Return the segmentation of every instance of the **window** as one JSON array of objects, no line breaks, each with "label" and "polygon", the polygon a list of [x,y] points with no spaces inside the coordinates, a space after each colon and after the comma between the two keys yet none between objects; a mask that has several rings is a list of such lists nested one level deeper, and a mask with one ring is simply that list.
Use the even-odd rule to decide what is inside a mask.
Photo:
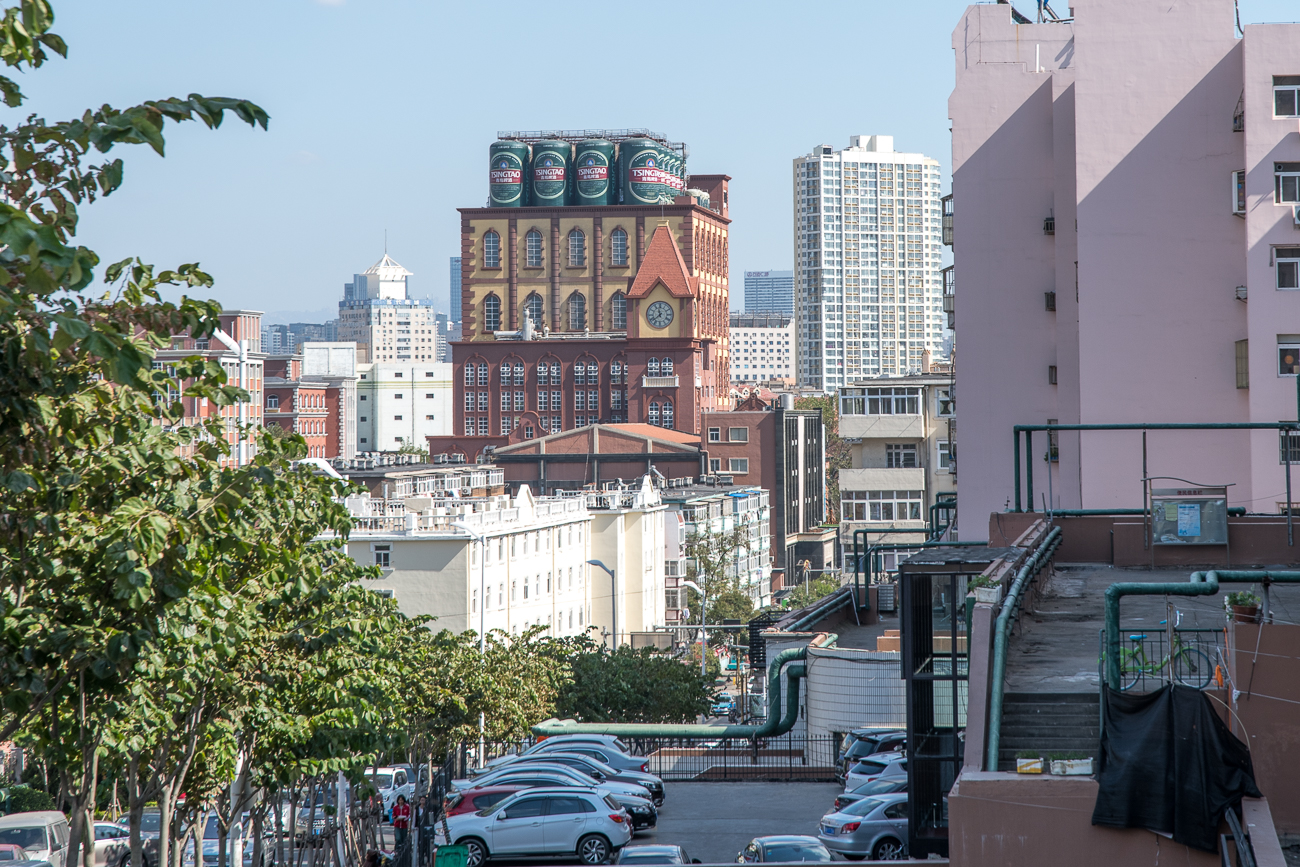
[{"label": "window", "polygon": [[525,241],[525,267],[534,268],[538,268],[543,267],[542,250],[542,246],[543,240],[542,235],[537,229],[532,229],[526,234]]},{"label": "window", "polygon": [[1278,247],[1273,249],[1276,266],[1277,289],[1300,289],[1300,247]]},{"label": "window", "polygon": [[279,397],[273,394],[268,396],[267,401],[267,408],[273,410],[277,410],[279,406]]},{"label": "window", "polygon": [[620,228],[615,228],[611,234],[611,260],[613,265],[618,266],[626,266],[628,263],[628,236],[626,231]]},{"label": "window", "polygon": [[514,393],[514,411],[519,412],[525,410],[525,392],[521,390],[516,390]]},{"label": "window", "polygon": [[920,413],[919,388],[867,388],[866,404],[867,414],[872,415],[896,414],[909,415],[916,415]]},{"label": "window", "polygon": [[886,468],[917,468],[917,448],[915,444],[899,444],[887,443],[886,448]]},{"label": "window", "polygon": [[1300,116],[1300,95],[1298,91],[1300,87],[1300,76],[1273,76],[1274,112],[1274,117],[1295,117]]},{"label": "window", "polygon": [[384,568],[390,568],[391,560],[391,545],[373,545],[374,561],[374,565]]},{"label": "window", "polygon": [[473,386],[475,383],[475,363],[469,363],[465,365],[464,372],[464,384],[468,386]]},{"label": "window", "polygon": [[485,416],[478,418],[478,436],[489,436],[489,419]]},{"label": "window", "polygon": [[486,412],[489,408],[489,392],[478,392],[478,412]]},{"label": "window", "polygon": [[1232,171],[1232,213],[1240,216],[1244,216],[1246,211],[1245,170]]},{"label": "window", "polygon": [[569,267],[585,267],[585,234],[576,228],[568,234],[568,263]]},{"label": "window", "polygon": [[483,240],[484,256],[484,266],[487,268],[500,268],[500,237],[495,231],[489,230],[484,236]]},{"label": "window", "polygon": [[660,404],[656,401],[650,403],[648,411],[648,422],[650,425],[657,426],[660,424]]},{"label": "window", "polygon": [[1289,376],[1300,375],[1300,335],[1278,335],[1278,376]]},{"label": "window", "polygon": [[614,330],[626,330],[627,326],[627,311],[626,296],[622,293],[615,293],[611,299],[612,319],[612,326]]},{"label": "window", "polygon": [[1236,388],[1241,389],[1249,388],[1249,366],[1248,339],[1235,341],[1234,348],[1235,360]]},{"label": "window", "polygon": [[398,400],[402,400],[403,398],[403,394],[401,393],[394,393],[394,398]]},{"label": "window", "polygon": [[748,473],[748,458],[730,458],[728,462],[728,470],[732,473],[743,474]]},{"label": "window", "polygon": [[513,371],[514,385],[519,386],[524,385],[525,377],[525,370],[522,362],[515,362],[513,366]]},{"label": "window", "polygon": [[619,383],[623,382],[625,367],[625,363],[615,359],[610,366],[610,383]]},{"label": "window", "polygon": [[478,386],[487,386],[489,375],[487,362],[483,362],[478,365]]},{"label": "window", "polygon": [[667,402],[663,405],[662,416],[662,426],[667,429],[674,429],[674,408],[672,403]]},{"label": "window", "polygon": [[549,401],[549,392],[545,390],[538,390],[538,410],[542,412],[546,412],[550,410]]},{"label": "window", "polygon": [[[486,330],[493,332],[501,330],[501,308],[500,299],[494,294],[489,294],[484,301],[484,318]],[[485,369],[487,365],[483,365],[481,369]]]},{"label": "window", "polygon": [[437,396],[433,393],[426,393],[426,399],[433,399]]},{"label": "window", "polygon": [[673,363],[672,359],[667,357],[661,360],[661,375],[666,376],[673,376]]},{"label": "window", "polygon": [[843,491],[841,497],[841,518],[845,521],[865,521],[867,514],[867,491]]},{"label": "window", "polygon": [[531,818],[543,815],[547,803],[547,798],[527,798],[515,802],[502,813],[505,820]]},{"label": "window", "polygon": [[1277,162],[1275,166],[1275,203],[1282,204],[1293,204],[1300,203],[1300,163],[1294,162]]},{"label": "window", "polygon": [[950,468],[951,464],[951,447],[949,442],[945,440],[939,440],[937,443],[937,465],[939,469],[946,470]]},{"label": "window", "polygon": [[502,391],[501,394],[501,409],[508,412],[511,408],[511,397],[510,392]]},{"label": "window", "polygon": [[936,411],[938,416],[945,417],[953,416],[955,408],[950,389],[936,389]]},{"label": "window", "polygon": [[575,410],[582,412],[586,411],[586,390],[577,390],[575,393]]},{"label": "window", "polygon": [[748,427],[728,427],[728,442],[749,442]]},{"label": "window", "polygon": [[708,442],[721,442],[720,428],[714,427],[710,427],[708,430]]},{"label": "window", "polygon": [[1288,463],[1288,448],[1290,452],[1289,459],[1290,463],[1300,463],[1300,431],[1279,431],[1279,463]]},{"label": "window", "polygon": [[586,326],[585,297],[579,293],[575,292],[569,297],[569,322],[570,330],[575,331],[585,330]]},{"label": "window", "polygon": [[867,521],[879,521],[922,520],[921,514],[923,492],[919,491],[867,491],[868,513]]},{"label": "window", "polygon": [[403,420],[403,416],[399,415],[395,415],[394,418],[395,421],[401,421]]},{"label": "window", "polygon": [[659,377],[659,362],[658,358],[653,358],[653,357],[647,360],[647,376],[652,377]]},{"label": "window", "polygon": [[709,469],[711,473],[716,473],[720,472],[721,463],[721,459],[712,458],[709,462]]},{"label": "window", "polygon": [[539,329],[543,326],[544,304],[543,299],[537,293],[533,293],[528,296],[525,306],[525,314],[532,323],[534,327]]},{"label": "window", "polygon": [[586,367],[584,363],[578,362],[573,367],[574,384],[586,384]]}]

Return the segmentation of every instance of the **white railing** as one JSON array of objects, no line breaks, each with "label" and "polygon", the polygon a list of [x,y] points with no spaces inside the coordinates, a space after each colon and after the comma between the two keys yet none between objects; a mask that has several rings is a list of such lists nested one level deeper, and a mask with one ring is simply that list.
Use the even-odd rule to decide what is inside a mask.
[{"label": "white railing", "polygon": [[642,376],[643,388],[678,388],[679,378],[676,374],[669,376]]}]

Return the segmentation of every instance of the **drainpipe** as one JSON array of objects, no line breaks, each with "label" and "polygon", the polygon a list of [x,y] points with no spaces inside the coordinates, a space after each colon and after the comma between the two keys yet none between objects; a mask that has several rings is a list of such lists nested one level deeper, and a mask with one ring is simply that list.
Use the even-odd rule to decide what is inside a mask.
[{"label": "drainpipe", "polygon": [[1021,596],[1030,580],[1052,556],[1061,541],[1061,528],[1054,527],[1018,571],[1011,585],[995,625],[995,633],[992,683],[990,693],[990,700],[986,769],[997,771],[1006,656],[1011,622],[1020,606]]},{"label": "drainpipe", "polygon": [[[636,738],[671,737],[749,738],[771,737],[786,733],[791,730],[798,716],[798,681],[806,676],[806,665],[792,665],[786,671],[787,705],[784,718],[781,717],[781,672],[787,663],[806,658],[807,648],[793,648],[780,652],[769,665],[768,708],[767,720],[761,725],[652,724],[615,723],[580,723],[570,720],[548,720],[532,727],[532,732],[539,736],[580,733],[603,734]],[[838,635],[823,633],[815,638],[809,646],[825,647],[835,644]]]}]

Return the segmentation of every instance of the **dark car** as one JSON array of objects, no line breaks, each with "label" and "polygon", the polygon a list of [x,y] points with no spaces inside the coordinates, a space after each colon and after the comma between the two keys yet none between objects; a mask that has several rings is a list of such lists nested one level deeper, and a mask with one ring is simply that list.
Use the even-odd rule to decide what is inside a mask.
[{"label": "dark car", "polygon": [[794,862],[830,862],[833,858],[825,845],[815,837],[796,835],[755,837],[737,856],[737,863]]},{"label": "dark car", "polygon": [[682,846],[674,845],[647,844],[649,845],[635,845],[624,847],[611,863],[618,865],[685,865],[702,863],[699,859],[690,859]]},{"label": "dark car", "polygon": [[837,770],[838,777],[842,780],[846,777],[849,768],[859,760],[876,753],[906,750],[906,732],[901,730],[882,730],[860,729],[851,732],[846,736]]},{"label": "dark car", "polygon": [[[662,780],[654,775],[637,771],[616,769],[588,755],[568,752],[552,752],[544,754],[544,764],[562,764],[584,772],[599,782],[610,781],[640,785],[650,791],[653,801],[657,807],[662,805],[664,800],[664,789]],[[526,757],[508,766],[512,768],[527,767],[530,763],[530,758]]]},{"label": "dark car", "polygon": [[845,792],[836,797],[833,810],[838,811],[862,799],[867,797],[906,792],[908,784],[907,777],[901,778],[880,778],[864,784],[849,792]]},{"label": "dark car", "polygon": [[553,752],[575,753],[588,756],[620,770],[633,770],[648,774],[649,766],[647,758],[636,756],[631,756],[612,747],[601,743],[588,743],[573,741],[558,741],[549,739],[532,748],[523,755],[529,758],[544,760],[544,755]]},{"label": "dark car", "polygon": [[478,789],[472,789],[451,794],[445,803],[444,808],[448,817],[470,812],[476,812],[491,808],[511,794],[520,790],[520,786],[491,786]]}]

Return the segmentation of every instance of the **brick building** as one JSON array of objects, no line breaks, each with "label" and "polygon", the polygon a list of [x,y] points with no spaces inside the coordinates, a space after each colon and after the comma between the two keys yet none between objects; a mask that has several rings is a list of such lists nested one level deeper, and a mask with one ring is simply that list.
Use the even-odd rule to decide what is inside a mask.
[{"label": "brick building", "polygon": [[267,426],[275,425],[286,431],[302,435],[307,442],[308,457],[352,459],[357,453],[357,405],[356,344],[350,342],[302,343],[302,353],[268,356],[263,363],[265,372],[263,418]]},{"label": "brick building", "polygon": [[727,175],[691,176],[692,184],[707,193],[715,211],[688,195],[659,207],[625,206],[462,209],[462,340],[452,344],[453,380],[457,393],[453,436],[429,438],[431,453],[482,454],[482,449],[599,423],[641,423],[698,434],[700,411],[729,407],[730,356],[729,337]]}]

